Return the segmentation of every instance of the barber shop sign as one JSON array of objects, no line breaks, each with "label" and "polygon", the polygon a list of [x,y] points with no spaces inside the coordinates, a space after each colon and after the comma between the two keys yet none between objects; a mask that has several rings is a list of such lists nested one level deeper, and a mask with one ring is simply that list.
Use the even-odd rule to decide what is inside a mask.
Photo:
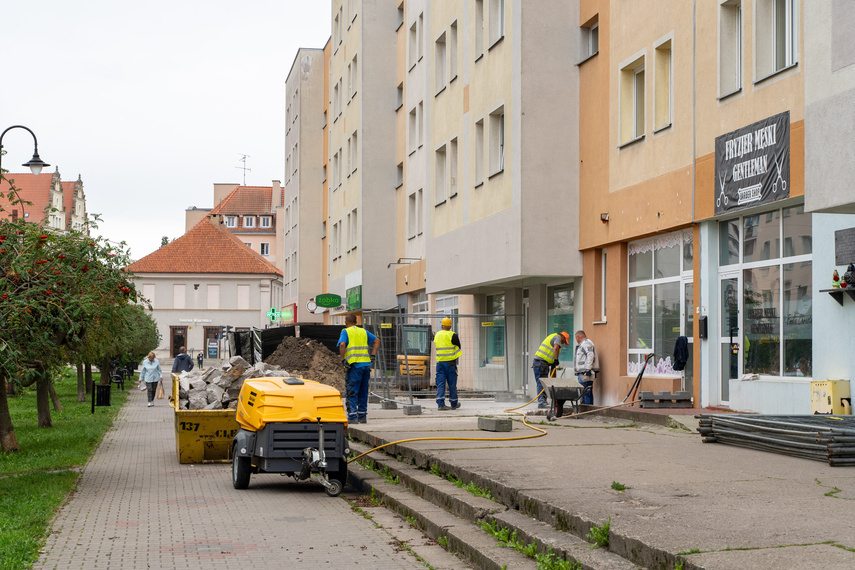
[{"label": "barber shop sign", "polygon": [[790,117],[787,111],[717,137],[715,143],[715,215],[772,202],[789,197],[790,173]]}]

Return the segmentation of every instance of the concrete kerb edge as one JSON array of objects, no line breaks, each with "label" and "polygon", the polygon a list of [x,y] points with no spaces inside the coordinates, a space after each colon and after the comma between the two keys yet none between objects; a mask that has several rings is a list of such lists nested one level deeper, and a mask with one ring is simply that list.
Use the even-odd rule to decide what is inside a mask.
[{"label": "concrete kerb edge", "polygon": [[[430,469],[430,465],[436,465],[441,472],[449,474],[466,483],[471,483],[489,490],[497,503],[509,509],[513,509],[551,526],[558,531],[567,532],[585,541],[593,526],[598,526],[602,523],[592,521],[497,482],[456,466],[448,464],[431,453],[415,449],[402,444],[395,444],[374,453],[383,452],[396,462],[400,459],[420,469]],[[610,529],[609,551],[636,564],[652,567],[670,567],[682,560],[685,570],[690,570],[693,565],[686,559],[646,544],[640,539],[620,534]],[[359,430],[352,430],[350,435],[362,443],[374,447],[386,444],[391,442]],[[396,471],[395,466],[391,463],[384,463],[391,471]],[[663,416],[662,425],[667,425],[668,416]],[[494,515],[487,514],[487,520],[495,519]],[[365,442],[369,437],[375,441],[372,443]]]}]

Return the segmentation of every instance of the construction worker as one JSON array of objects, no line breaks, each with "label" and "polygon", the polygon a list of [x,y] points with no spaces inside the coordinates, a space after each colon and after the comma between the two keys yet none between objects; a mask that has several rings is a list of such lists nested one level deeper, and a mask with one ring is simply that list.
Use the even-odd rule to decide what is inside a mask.
[{"label": "construction worker", "polygon": [[538,408],[545,409],[549,407],[542,383],[540,379],[549,376],[550,369],[557,366],[561,349],[562,346],[569,345],[569,333],[563,332],[551,334],[544,339],[537,351],[532,363],[538,394]]},{"label": "construction worker", "polygon": [[588,388],[583,396],[582,403],[586,405],[593,405],[593,398],[592,389],[594,379],[599,371],[599,362],[597,353],[593,342],[587,338],[586,333],[582,330],[575,332],[575,339],[577,344],[574,361],[574,367],[578,381],[584,388]]},{"label": "construction worker", "polygon": [[[356,326],[357,320],[355,314],[347,314],[345,318],[345,327],[339,337],[339,350],[347,371],[346,390],[347,417],[349,422],[358,423],[367,423],[367,409],[371,362],[371,357],[376,356],[380,345],[380,339],[363,328]],[[369,356],[369,346],[371,346],[371,351]]]},{"label": "construction worker", "polygon": [[[452,324],[451,318],[442,318],[441,330],[436,333],[434,339],[437,363],[436,372],[436,380],[437,390],[436,401],[439,410],[451,409],[455,410],[460,408],[457,391],[457,365],[461,352],[461,345],[458,335],[451,330]],[[449,407],[445,405],[446,384],[448,388]]]}]

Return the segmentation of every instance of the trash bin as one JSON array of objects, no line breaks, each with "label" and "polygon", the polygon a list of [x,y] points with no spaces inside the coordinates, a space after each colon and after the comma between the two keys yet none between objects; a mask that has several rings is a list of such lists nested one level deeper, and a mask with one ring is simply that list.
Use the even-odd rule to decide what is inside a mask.
[{"label": "trash bin", "polygon": [[103,385],[98,384],[96,387],[96,406],[110,406],[111,384]]}]

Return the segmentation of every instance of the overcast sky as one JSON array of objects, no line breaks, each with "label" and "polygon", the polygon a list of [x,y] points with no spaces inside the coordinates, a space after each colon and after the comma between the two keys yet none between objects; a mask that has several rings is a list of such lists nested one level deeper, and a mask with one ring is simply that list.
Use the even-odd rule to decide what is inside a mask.
[{"label": "overcast sky", "polygon": [[[98,233],[113,241],[126,241],[135,260],[159,248],[163,235],[173,240],[183,234],[187,207],[213,207],[213,183],[244,183],[241,155],[247,155],[246,185],[270,186],[272,180],[284,180],[284,82],[299,47],[322,48],[330,35],[330,1],[324,0],[148,0],[139,3],[110,0],[0,0],[0,53],[4,54],[0,86],[0,131],[17,124],[28,126],[38,138],[40,157],[51,166],[47,175],[58,167],[63,181],[83,180],[88,212],[102,215]],[[20,165],[32,158],[32,137],[20,128],[5,134],[3,167],[13,173],[29,171]]]}]

